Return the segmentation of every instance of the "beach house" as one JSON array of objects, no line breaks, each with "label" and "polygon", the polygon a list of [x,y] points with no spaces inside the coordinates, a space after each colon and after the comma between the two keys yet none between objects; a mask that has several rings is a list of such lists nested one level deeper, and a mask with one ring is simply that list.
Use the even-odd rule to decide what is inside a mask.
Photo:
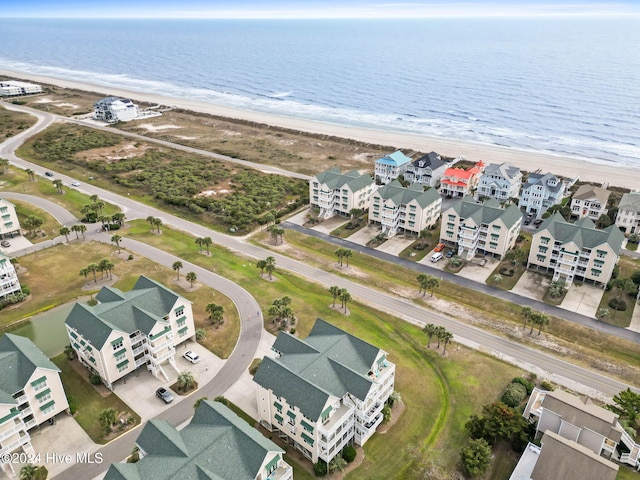
[{"label": "beach house", "polygon": [[94,307],[77,302],[68,315],[65,323],[69,340],[79,359],[92,373],[97,374],[108,388],[112,389],[114,382],[144,365],[155,376],[167,382],[176,377],[179,371],[175,363],[176,346],[195,336],[195,332],[191,302],[151,279],[141,275],[131,291],[126,292],[110,287],[103,287],[95,297],[98,302]]},{"label": "beach house", "polygon": [[111,96],[97,101],[94,105],[94,119],[110,123],[115,123],[119,121],[129,121],[135,119],[139,116],[139,110],[138,106],[128,99],[123,99]]},{"label": "beach house", "polygon": [[440,182],[440,191],[441,195],[453,197],[463,197],[472,193],[475,188],[484,169],[484,163],[481,161],[471,168],[467,169],[456,167],[450,167],[446,169]]},{"label": "beach house", "polygon": [[532,214],[536,219],[541,218],[548,208],[562,201],[568,188],[577,181],[577,177],[571,181],[566,181],[550,173],[543,174],[535,173],[531,173],[523,187],[519,203],[519,208],[528,214]]},{"label": "beach house", "polygon": [[385,155],[382,157],[375,160],[375,180],[376,184],[386,184],[404,174],[411,162],[410,158],[406,156],[400,151],[393,152],[395,153]]},{"label": "beach house", "polygon": [[35,94],[42,93],[42,89],[41,85],[19,81],[11,80],[5,81],[0,81],[0,97],[11,97]]},{"label": "beach house", "polygon": [[375,188],[372,178],[367,174],[362,174],[356,170],[345,173],[341,172],[339,168],[333,167],[322,173],[317,174],[309,181],[310,195],[310,206],[319,209],[319,218],[329,218],[335,215],[350,216],[353,209],[365,210],[369,208],[370,197]]},{"label": "beach house", "polygon": [[421,184],[415,183],[408,187],[403,187],[397,179],[381,187],[373,193],[369,208],[369,222],[381,225],[383,233],[388,237],[392,237],[398,232],[408,233],[418,235],[422,230],[435,224],[439,218],[441,211],[442,200],[435,187],[425,191]]},{"label": "beach house", "polygon": [[110,466],[103,480],[139,480],[143,479],[164,480],[228,479],[239,480],[293,480],[293,468],[283,460],[284,450],[262,435],[222,403],[208,400],[201,401],[189,423],[183,429],[178,430],[165,420],[151,420],[145,424],[135,443],[138,449],[140,461],[133,463],[117,463]]},{"label": "beach house", "polygon": [[437,187],[449,163],[443,160],[440,155],[435,152],[431,152],[428,154],[424,155],[416,160],[412,161],[407,167],[404,177],[405,180],[411,183],[419,183],[425,186],[433,187]]},{"label": "beach house", "polygon": [[563,281],[567,287],[571,285],[574,279],[599,285],[604,285],[610,280],[615,266],[618,262],[624,234],[614,224],[604,229],[597,229],[593,221],[586,217],[581,219],[574,223],[568,223],[560,214],[556,213],[544,221],[533,235],[528,260],[528,267],[553,274],[553,281]]},{"label": "beach house", "polygon": [[262,425],[297,449],[314,464],[320,459],[329,463],[349,444],[364,445],[384,419],[382,410],[394,387],[395,365],[388,360],[386,352],[318,318],[307,338],[303,340],[284,332],[279,334],[272,348],[276,357],[265,356],[254,377],[257,388],[258,419]]},{"label": "beach house", "polygon": [[522,183],[522,174],[519,168],[505,163],[500,164],[488,164],[480,177],[475,195],[475,199],[490,198],[494,198],[503,203],[512,199],[517,199]]},{"label": "beach house", "polygon": [[617,216],[616,214],[615,224],[618,228],[627,234],[640,234],[640,192],[631,192],[623,195],[620,201]]},{"label": "beach house", "polygon": [[20,234],[20,226],[16,211],[14,204],[0,197],[0,240],[8,239]]},{"label": "beach house", "polygon": [[34,451],[28,431],[39,425],[48,422],[60,413],[68,410],[68,403],[60,377],[60,370],[27,338],[6,333],[0,339],[0,409],[0,465],[4,473],[11,478],[18,473],[13,469],[17,463],[8,455],[16,451],[34,455],[39,452]]},{"label": "beach house", "polygon": [[581,218],[588,217],[596,223],[600,216],[608,212],[607,205],[611,192],[604,188],[590,185],[581,185],[572,196],[571,205],[571,216],[575,218]]},{"label": "beach house", "polygon": [[457,254],[470,261],[477,253],[502,258],[508,250],[514,247],[521,227],[522,217],[518,207],[510,205],[506,208],[494,199],[490,199],[484,204],[474,200],[470,195],[455,203],[442,214],[440,237],[441,242],[451,246],[457,247]]},{"label": "beach house", "polygon": [[6,256],[0,253],[0,298],[3,298],[13,293],[19,292],[21,289],[19,279],[14,266],[9,257]]}]

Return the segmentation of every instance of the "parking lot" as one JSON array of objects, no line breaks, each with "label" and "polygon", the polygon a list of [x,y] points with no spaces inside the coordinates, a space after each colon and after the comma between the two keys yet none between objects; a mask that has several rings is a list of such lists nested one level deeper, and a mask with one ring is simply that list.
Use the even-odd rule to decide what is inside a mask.
[{"label": "parking lot", "polygon": [[394,255],[398,255],[404,250],[414,243],[416,239],[415,237],[406,237],[403,235],[396,235],[386,241],[376,249],[383,252]]},{"label": "parking lot", "polygon": [[2,241],[10,243],[8,247],[0,245],[0,252],[10,257],[12,253],[29,247],[33,245],[28,239],[23,236],[19,235],[12,238],[7,238]]},{"label": "parking lot", "polygon": [[595,318],[599,304],[604,294],[604,289],[596,286],[583,284],[572,284],[566,294],[560,307],[564,309],[572,311]]}]

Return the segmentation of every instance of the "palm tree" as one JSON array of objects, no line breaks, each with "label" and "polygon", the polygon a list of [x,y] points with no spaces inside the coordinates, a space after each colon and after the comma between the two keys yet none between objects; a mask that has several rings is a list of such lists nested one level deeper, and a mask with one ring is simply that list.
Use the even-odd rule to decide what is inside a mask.
[{"label": "palm tree", "polygon": [[79,275],[84,277],[86,279],[88,276],[90,272],[87,268],[84,268],[79,271]]},{"label": "palm tree", "polygon": [[437,347],[438,348],[440,347],[440,343],[443,339],[445,335],[446,329],[442,326],[437,326],[435,332],[438,342]]},{"label": "palm tree", "polygon": [[256,267],[260,269],[261,271],[261,277],[264,273],[264,271],[266,267],[266,260],[258,260],[256,263]]},{"label": "palm tree", "polygon": [[89,272],[93,273],[94,278],[94,282],[97,282],[97,278],[96,274],[98,270],[98,265],[94,263],[91,263],[86,267]]},{"label": "palm tree", "polygon": [[193,284],[196,282],[197,278],[197,274],[194,272],[188,272],[185,276],[186,280],[190,282],[191,286],[191,288],[193,288]]},{"label": "palm tree", "polygon": [[37,472],[38,472],[38,467],[37,467],[32,464],[25,464],[20,470],[20,477],[19,475],[20,480],[35,480]]},{"label": "palm tree", "polygon": [[5,174],[8,169],[9,164],[9,160],[4,158],[0,158],[0,174]]},{"label": "palm tree", "polygon": [[97,194],[94,194],[89,197],[92,202],[95,203],[97,202],[99,197],[98,196]]},{"label": "palm tree", "polygon": [[76,236],[76,239],[79,239],[79,234],[78,236],[79,229],[79,225],[74,225],[71,227],[71,231],[75,232]]},{"label": "palm tree", "polygon": [[436,333],[436,329],[437,327],[433,324],[428,324],[423,328],[423,332],[427,335],[428,339],[427,349],[428,348],[430,348],[430,342],[432,338]]},{"label": "palm tree", "polygon": [[100,200],[96,200],[92,205],[92,207],[96,212],[101,213],[104,207],[104,202]]},{"label": "palm tree", "polygon": [[199,249],[199,253],[203,252],[202,251],[202,249],[204,238],[200,237],[195,239],[195,243],[198,245]]},{"label": "palm tree", "polygon": [[268,273],[270,281],[272,279],[272,275],[274,271],[275,273],[276,267],[276,261],[274,257],[272,256],[268,256],[265,261],[266,263],[264,269],[267,273]]},{"label": "palm tree", "polygon": [[440,285],[440,280],[438,277],[430,276],[427,283],[426,287],[431,293],[431,297],[433,297],[435,289],[437,289]]},{"label": "palm tree", "polygon": [[101,272],[107,272],[109,278],[111,278],[110,273],[114,266],[115,266],[109,259],[105,258],[106,259],[103,259],[99,262],[98,267]]},{"label": "palm tree", "polygon": [[68,236],[70,232],[70,230],[68,227],[64,226],[62,227],[61,227],[59,231],[60,235],[64,235],[67,243],[68,243]]},{"label": "palm tree", "polygon": [[451,332],[447,331],[444,331],[442,335],[442,339],[444,344],[443,352],[443,356],[446,352],[446,348],[448,343],[452,340],[454,336]]},{"label": "palm tree", "polygon": [[524,319],[523,328],[526,328],[526,323],[530,320],[533,313],[532,309],[528,306],[524,306],[521,310],[521,315],[522,315]]},{"label": "palm tree", "polygon": [[339,260],[341,268],[343,265],[343,259],[342,261],[345,251],[345,249],[344,248],[340,248],[335,251],[335,253]]},{"label": "palm tree", "polygon": [[122,226],[126,217],[127,216],[123,213],[116,213],[111,216],[111,221],[116,224],[120,226]]},{"label": "palm tree", "polygon": [[162,220],[159,218],[155,218],[153,223],[157,229],[157,233],[160,234],[161,232],[160,228],[163,224]]},{"label": "palm tree", "polygon": [[111,217],[107,215],[101,215],[97,217],[97,221],[101,222],[104,230],[105,225],[107,225],[107,229],[109,228],[108,225],[111,219]]},{"label": "palm tree", "polygon": [[62,180],[58,179],[54,179],[56,180],[53,180],[53,184],[57,191],[61,194],[63,193],[63,184]]},{"label": "palm tree", "polygon": [[602,307],[598,309],[597,314],[596,316],[601,319],[610,315],[610,311],[609,309],[605,307]]},{"label": "palm tree", "polygon": [[120,251],[120,247],[119,243],[122,238],[120,235],[119,235],[116,234],[111,237],[111,241],[115,243],[119,253]]},{"label": "palm tree", "polygon": [[209,315],[209,317],[212,323],[217,325],[223,323],[224,307],[214,303],[210,303],[206,305],[205,310]]},{"label": "palm tree", "polygon": [[204,401],[208,400],[208,397],[204,396],[206,397],[202,397],[197,400],[196,401],[194,404],[194,410],[197,410],[201,403]]},{"label": "palm tree", "polygon": [[34,172],[32,169],[28,168],[26,170],[25,168],[25,173],[28,175],[29,181],[35,181],[35,177]]},{"label": "palm tree", "polygon": [[207,254],[208,256],[210,253],[209,248],[213,243],[211,238],[209,237],[204,237],[203,240],[203,244],[206,248]]},{"label": "palm tree", "polygon": [[105,429],[105,431],[109,432],[112,426],[116,420],[116,413],[115,409],[111,408],[107,408],[102,410],[99,414],[98,419]]},{"label": "palm tree", "polygon": [[84,233],[87,229],[86,225],[80,224],[78,226],[77,224],[77,229],[82,235],[83,240],[85,239],[85,235]]},{"label": "palm tree", "polygon": [[336,300],[340,292],[340,287],[338,286],[332,286],[329,288],[329,292],[333,297],[333,306],[335,309],[335,306]]},{"label": "palm tree", "polygon": [[346,267],[349,267],[349,258],[353,256],[353,251],[350,249],[344,249],[343,254],[343,256],[346,260]]},{"label": "palm tree", "polygon": [[177,261],[173,263],[172,268],[173,270],[177,272],[177,280],[179,280],[180,276],[180,269],[184,268],[182,262],[178,261]]},{"label": "palm tree", "polygon": [[426,291],[428,286],[428,281],[430,277],[431,276],[426,274],[422,273],[416,277],[416,278],[419,283],[419,287],[420,287],[419,293],[423,293],[423,296],[426,295]]},{"label": "palm tree", "polygon": [[[534,322],[531,324],[535,323],[539,328],[538,333],[536,334],[540,335],[542,326],[550,324],[549,323],[549,319],[546,314],[542,313],[540,313],[535,316]],[[533,329],[533,324],[532,327]]]},{"label": "palm tree", "polygon": [[66,357],[69,361],[74,360],[76,356],[76,353],[72,346],[69,344],[67,345],[66,345],[64,349],[64,353]]},{"label": "palm tree", "polygon": [[195,379],[190,371],[184,371],[179,374],[177,378],[177,382],[178,388],[182,390],[182,391],[186,391],[192,389],[195,385]]},{"label": "palm tree", "polygon": [[346,311],[346,306],[347,302],[351,300],[352,298],[350,294],[347,290],[346,288],[341,288],[339,293],[339,297],[341,301],[342,308]]}]

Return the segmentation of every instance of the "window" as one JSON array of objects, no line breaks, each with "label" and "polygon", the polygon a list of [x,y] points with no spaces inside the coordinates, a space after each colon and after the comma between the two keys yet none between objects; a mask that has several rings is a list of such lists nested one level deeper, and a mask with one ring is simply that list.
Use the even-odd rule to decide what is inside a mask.
[{"label": "window", "polygon": [[493,225],[492,228],[494,232],[499,232],[501,228],[499,225]]},{"label": "window", "polygon": [[123,348],[123,337],[119,337],[119,338],[111,342],[112,346],[114,351],[117,351]]},{"label": "window", "polygon": [[302,420],[301,423],[302,427],[307,431],[312,434],[314,430],[313,426],[304,420]]},{"label": "window", "polygon": [[547,258],[543,255],[537,255],[537,257],[536,257],[539,262],[544,262],[546,259]]},{"label": "window", "polygon": [[597,251],[597,258],[605,258],[607,253],[606,251],[598,250]]},{"label": "window", "polygon": [[114,353],[114,355],[116,362],[119,362],[125,359],[126,355],[126,349],[123,349],[119,351]]},{"label": "window", "polygon": [[41,404],[51,399],[51,394],[50,389],[47,389],[42,392],[36,395],[36,398],[40,404]]},{"label": "window", "polygon": [[277,414],[275,414],[274,417],[278,423],[279,425],[283,425],[283,417]]},{"label": "window", "polygon": [[282,405],[280,403],[276,402],[274,402],[274,406],[280,414],[281,412],[282,414]]},{"label": "window", "polygon": [[288,419],[288,424],[291,425],[295,425],[295,422],[296,416],[292,411],[288,411],[287,413]]},{"label": "window", "polygon": [[416,206],[415,205],[411,205],[410,207],[410,211],[413,212],[417,211],[416,210]]},{"label": "window", "polygon": [[450,222],[454,222],[456,218],[455,215],[448,215],[448,219]]},{"label": "window", "polygon": [[55,401],[51,400],[50,402],[40,407],[41,412],[44,414],[50,413],[51,412],[55,410]]},{"label": "window", "polygon": [[302,436],[304,442],[311,446],[313,446],[314,442],[314,440],[309,436],[303,432],[302,432],[301,436]]},{"label": "window", "polygon": [[490,245],[489,243],[490,248],[495,249],[499,246],[498,245],[496,242],[490,242]]},{"label": "window", "polygon": [[595,269],[591,269],[591,275],[595,277],[599,277],[601,274],[601,270],[597,269],[593,268]]},{"label": "window", "polygon": [[44,376],[40,378],[30,383],[36,392],[42,390],[42,389],[47,387],[46,376]]},{"label": "window", "polygon": [[452,238],[453,236],[453,232],[451,231],[446,231],[446,235],[448,238]]},{"label": "window", "polygon": [[2,207],[0,207],[0,213],[6,213],[8,211],[8,207],[4,206]]},{"label": "window", "polygon": [[186,317],[182,317],[177,320],[177,326],[180,327],[184,326],[186,322]]},{"label": "window", "polygon": [[175,309],[175,314],[176,318],[180,317],[184,315],[184,306],[181,306]]},{"label": "window", "polygon": [[539,246],[539,252],[542,253],[546,253],[548,251],[548,247],[543,246]]},{"label": "window", "polygon": [[447,227],[451,229],[453,229],[455,226],[455,224],[453,223],[447,223]]},{"label": "window", "polygon": [[265,469],[268,477],[277,469],[278,463],[280,459],[279,455],[275,457],[266,465]]},{"label": "window", "polygon": [[549,243],[550,239],[551,238],[545,237],[541,237],[540,239],[540,243],[543,245],[547,245]]},{"label": "window", "polygon": [[321,413],[322,423],[325,424],[329,421],[331,410],[332,412],[332,408],[333,407],[329,406]]},{"label": "window", "polygon": [[180,338],[181,338],[187,335],[188,329],[188,328],[186,325],[178,330],[178,334]]},{"label": "window", "polygon": [[491,234],[491,240],[497,241],[498,239],[499,241],[499,235],[497,234]]},{"label": "window", "polygon": [[129,360],[125,360],[117,365],[116,366],[119,372],[122,372],[128,369]]}]

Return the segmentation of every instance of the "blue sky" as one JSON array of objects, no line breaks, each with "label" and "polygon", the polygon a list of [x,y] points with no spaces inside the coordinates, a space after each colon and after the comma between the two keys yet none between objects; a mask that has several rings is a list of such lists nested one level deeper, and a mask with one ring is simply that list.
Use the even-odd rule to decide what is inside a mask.
[{"label": "blue sky", "polygon": [[232,0],[67,0],[10,0],[2,6],[0,17],[116,18],[381,18],[471,16],[475,17],[510,16],[549,16],[570,15],[574,16],[640,15],[640,6],[636,0],[622,0],[615,2],[588,0],[562,1],[508,0],[483,1],[479,0],[454,1],[438,0],[407,1],[373,0],[284,1]]}]

